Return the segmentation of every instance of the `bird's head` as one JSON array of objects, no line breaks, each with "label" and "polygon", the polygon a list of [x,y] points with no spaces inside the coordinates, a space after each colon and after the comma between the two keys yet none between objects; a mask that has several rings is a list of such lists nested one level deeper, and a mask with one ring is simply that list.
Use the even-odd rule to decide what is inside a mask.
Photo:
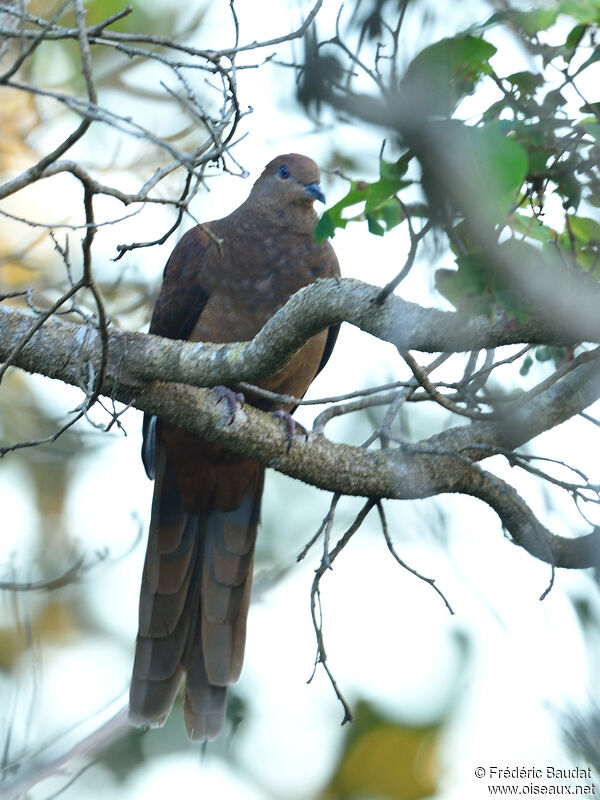
[{"label": "bird's head", "polygon": [[315,200],[325,203],[325,197],[320,185],[320,171],[314,160],[302,155],[293,153],[278,156],[267,164],[263,172],[254,185],[250,197],[254,202],[258,202],[266,209],[273,211],[291,209],[298,211],[304,210],[313,215],[312,207]]}]

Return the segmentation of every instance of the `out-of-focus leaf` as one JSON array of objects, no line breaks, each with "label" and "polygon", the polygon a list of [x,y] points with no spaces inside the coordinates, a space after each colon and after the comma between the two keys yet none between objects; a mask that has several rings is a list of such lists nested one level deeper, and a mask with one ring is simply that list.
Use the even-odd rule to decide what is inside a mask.
[{"label": "out-of-focus leaf", "polygon": [[530,36],[535,36],[538,32],[549,29],[555,22],[559,12],[555,9],[546,9],[536,9],[528,11],[510,11],[510,17],[511,21]]},{"label": "out-of-focus leaf", "polygon": [[128,779],[131,775],[133,770],[144,765],[147,760],[144,750],[144,737],[142,732],[131,728],[127,733],[111,743],[97,755],[97,761],[110,771],[116,780],[120,782]]},{"label": "out-of-focus leaf", "polygon": [[579,111],[583,113],[589,113],[594,114],[596,118],[598,118],[596,115],[600,116],[600,102],[594,102],[590,103],[587,103],[580,107]]},{"label": "out-of-focus leaf", "polygon": [[529,71],[521,71],[510,74],[506,78],[511,84],[517,87],[522,94],[533,95],[538,88],[544,84],[544,79],[542,75],[538,73],[533,73]]},{"label": "out-of-focus leaf", "polygon": [[442,269],[437,270],[434,277],[436,289],[458,310],[465,311],[475,315],[480,314],[491,317],[495,303],[494,285],[482,254],[478,253],[472,253],[456,258],[458,270]]},{"label": "out-of-focus leaf", "polygon": [[586,25],[591,23],[600,22],[600,2],[597,0],[563,0],[559,4],[558,9],[558,13],[566,14]]},{"label": "out-of-focus leaf", "polygon": [[550,346],[543,345],[536,348],[534,352],[537,360],[542,363],[549,361],[553,361],[556,367],[564,359],[567,348],[564,347]]},{"label": "out-of-focus leaf", "polygon": [[506,110],[506,101],[503,99],[494,103],[485,110],[482,115],[482,121],[487,122],[499,119],[500,115]]},{"label": "out-of-focus leaf", "polygon": [[65,603],[52,600],[46,603],[38,617],[34,620],[33,625],[34,637],[55,643],[59,641],[63,641],[76,633],[80,632],[80,625],[74,608]]},{"label": "out-of-focus leaf", "polygon": [[579,126],[584,129],[586,133],[600,141],[600,123],[593,116],[592,118],[587,118],[583,120],[579,123]]},{"label": "out-of-focus leaf", "polygon": [[384,203],[381,207],[380,212],[386,226],[386,230],[389,231],[405,219],[400,206],[396,199],[392,198]]},{"label": "out-of-focus leaf", "polygon": [[431,113],[443,116],[449,115],[464,96],[472,93],[479,78],[490,72],[489,60],[497,51],[493,45],[479,37],[463,35],[444,39],[422,50],[409,65],[402,82],[404,90],[409,97],[419,98],[419,102],[427,105]]},{"label": "out-of-focus leaf", "polygon": [[563,197],[563,208],[567,209],[571,207],[575,209],[578,207],[581,200],[582,190],[582,186],[576,175],[569,171],[560,173],[556,178],[556,181],[558,193]]},{"label": "out-of-focus leaf", "polygon": [[511,214],[508,221],[511,228],[514,232],[523,236],[529,238],[542,242],[546,242],[556,238],[556,232],[542,223],[539,219],[516,212]]},{"label": "out-of-focus leaf", "polygon": [[[555,270],[564,270],[560,257],[557,253],[553,237],[549,237],[542,248],[526,241],[510,239],[499,244],[496,253],[497,258],[493,270],[489,262],[489,255],[481,252],[474,252],[456,257],[457,270],[437,270],[435,277],[436,289],[459,310],[467,311],[472,314],[482,314],[491,317],[500,311],[520,321],[525,321],[531,313],[531,301],[527,301],[512,288],[511,270],[498,271],[498,263],[503,263],[523,273],[535,271],[540,273],[540,280],[544,280],[545,270],[550,281]],[[514,222],[512,215],[510,221]]]},{"label": "out-of-focus leaf", "polygon": [[438,741],[441,727],[440,723],[424,726],[415,726],[397,723],[384,718],[366,703],[359,703],[356,709],[355,719],[335,773],[328,785],[321,795],[321,800],[349,800],[353,798],[377,798],[381,800],[418,800],[432,796],[436,792],[439,780],[438,753]]},{"label": "out-of-focus leaf", "polygon": [[[536,360],[541,363],[549,361],[552,361],[555,369],[559,367],[565,360],[569,352],[568,348],[555,346],[537,346],[533,351]],[[526,376],[529,372],[533,364],[533,358],[529,353],[523,363],[519,371],[522,376]]]},{"label": "out-of-focus leaf", "polygon": [[592,53],[585,62],[582,63],[573,74],[573,78],[577,76],[599,60],[600,60],[600,54],[597,48],[595,48]]},{"label": "out-of-focus leaf", "polygon": [[0,671],[10,672],[14,667],[16,663],[21,656],[29,647],[29,642],[27,633],[23,628],[17,627],[2,627],[0,630]]},{"label": "out-of-focus leaf", "polygon": [[575,216],[569,216],[569,227],[571,232],[575,237],[577,244],[600,244],[600,224],[595,220],[590,218]]},{"label": "out-of-focus leaf", "polygon": [[[31,632],[24,625],[18,625],[8,628],[0,628],[0,670],[9,671],[14,668],[19,658],[25,654],[30,647],[32,637],[38,644],[49,643],[54,645],[64,642],[81,633],[81,625],[75,609],[67,603],[60,602],[54,599],[47,599],[31,620]],[[14,576],[9,577],[3,576],[5,581],[20,580]]]},{"label": "out-of-focus leaf", "polygon": [[378,221],[375,215],[367,214],[366,216],[368,225],[368,229],[370,233],[375,235],[382,236],[385,234],[385,229]]},{"label": "out-of-focus leaf", "polygon": [[543,102],[543,106],[547,107],[550,110],[555,110],[559,107],[564,106],[567,102],[560,89],[556,89],[548,92],[544,98]]},{"label": "out-of-focus leaf", "polygon": [[456,176],[456,189],[463,205],[470,201],[477,205],[478,212],[495,222],[504,222],[506,214],[513,204],[516,196],[522,185],[528,170],[528,155],[519,144],[506,136],[502,126],[498,123],[493,123],[477,128],[465,125],[454,120],[441,123],[440,135],[447,152],[456,153],[456,163],[462,165]]},{"label": "out-of-focus leaf", "polygon": [[575,50],[581,41],[587,30],[587,25],[583,24],[579,24],[572,28],[567,37],[565,41],[565,47],[569,50],[575,51]]},{"label": "out-of-focus leaf", "polygon": [[533,359],[531,355],[527,354],[519,370],[520,376],[527,376],[533,364]]},{"label": "out-of-focus leaf", "polygon": [[519,11],[510,9],[494,12],[485,22],[470,28],[469,32],[484,30],[491,27],[508,23],[517,26],[529,36],[535,36],[537,32],[545,30],[552,26],[556,21],[559,11],[556,9],[534,9],[527,11]]},{"label": "out-of-focus leaf", "polygon": [[40,156],[27,144],[27,138],[34,129],[40,124],[41,121],[34,94],[16,91],[5,87],[0,87],[0,171],[10,171],[23,169]]},{"label": "out-of-focus leaf", "polygon": [[315,30],[311,28],[304,38],[304,52],[303,67],[300,74],[296,96],[299,102],[308,110],[314,105],[319,113],[323,101],[327,99],[331,92],[331,87],[342,79],[343,73],[342,65],[336,56],[319,48]]}]

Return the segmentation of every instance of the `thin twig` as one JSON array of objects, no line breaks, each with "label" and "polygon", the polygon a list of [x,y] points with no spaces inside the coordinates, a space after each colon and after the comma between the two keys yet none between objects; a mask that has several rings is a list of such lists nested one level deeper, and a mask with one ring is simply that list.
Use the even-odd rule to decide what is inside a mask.
[{"label": "thin twig", "polygon": [[387,520],[382,502],[378,501],[376,504],[381,524],[382,531],[388,548],[393,557],[402,568],[406,570],[419,579],[430,585],[440,597],[444,603],[450,614],[454,615],[454,612],[449,602],[443,593],[436,584],[435,579],[426,577],[410,566],[400,558],[394,547],[389,531]]}]

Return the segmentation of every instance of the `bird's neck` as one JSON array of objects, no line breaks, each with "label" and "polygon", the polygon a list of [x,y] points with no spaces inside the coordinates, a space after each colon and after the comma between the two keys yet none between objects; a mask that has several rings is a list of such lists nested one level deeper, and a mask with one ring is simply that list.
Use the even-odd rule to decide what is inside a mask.
[{"label": "bird's neck", "polygon": [[282,206],[269,203],[265,201],[260,203],[255,202],[251,203],[247,201],[234,212],[237,218],[236,223],[245,228],[256,228],[267,229],[280,228],[290,233],[303,234],[312,234],[318,221],[318,217],[311,203],[298,203]]}]

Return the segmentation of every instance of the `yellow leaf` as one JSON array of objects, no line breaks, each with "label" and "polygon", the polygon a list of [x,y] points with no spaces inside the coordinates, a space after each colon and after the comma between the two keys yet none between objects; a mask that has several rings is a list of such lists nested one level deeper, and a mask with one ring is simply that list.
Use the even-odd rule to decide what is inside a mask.
[{"label": "yellow leaf", "polygon": [[416,800],[429,797],[436,792],[438,780],[438,765],[437,760],[440,725],[416,726],[397,724],[380,718],[365,702],[357,708],[355,725],[359,729],[348,737],[347,745],[336,771],[329,785],[322,795],[322,800],[339,800],[343,798],[370,797],[386,800]]},{"label": "yellow leaf", "polygon": [[17,660],[28,647],[27,635],[23,629],[7,628],[0,628],[0,670],[7,671],[11,671],[14,667]]},{"label": "yellow leaf", "polygon": [[34,98],[31,94],[24,92],[18,92],[12,89],[0,88],[0,170],[7,172],[22,170],[38,159],[39,155],[26,143],[26,138],[41,121],[35,105]]},{"label": "yellow leaf", "polygon": [[45,605],[33,623],[34,638],[54,643],[69,637],[79,629],[79,624],[72,610],[67,604],[55,601],[49,601]]}]

